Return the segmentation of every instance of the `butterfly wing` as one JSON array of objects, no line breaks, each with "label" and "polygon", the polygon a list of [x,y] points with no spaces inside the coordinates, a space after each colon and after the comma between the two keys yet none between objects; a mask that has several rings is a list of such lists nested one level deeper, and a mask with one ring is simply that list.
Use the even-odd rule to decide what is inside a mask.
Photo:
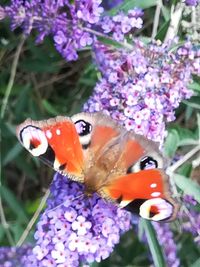
[{"label": "butterfly wing", "polygon": [[108,182],[105,187],[101,188],[100,194],[118,203],[119,206],[137,214],[146,219],[157,221],[168,221],[173,220],[176,216],[179,206],[171,196],[171,193],[169,189],[169,181],[168,177],[162,169],[165,167],[164,160],[167,161],[162,156],[158,148],[158,144],[132,132],[128,132],[125,137],[122,143],[123,148],[118,163],[121,167],[125,169],[125,173],[123,175],[115,176],[111,175],[108,179]]},{"label": "butterfly wing", "polygon": [[172,198],[169,189],[168,178],[163,171],[157,168],[163,168],[163,159],[159,151],[157,144],[143,137],[127,131],[121,127],[109,117],[99,113],[90,114],[86,113],[75,114],[71,119],[61,116],[44,121],[33,121],[29,119],[17,127],[17,134],[18,138],[24,147],[34,156],[38,157],[58,171],[65,175],[69,175],[74,180],[85,183],[86,189],[86,193],[98,192],[102,197],[117,202],[119,206],[135,212],[145,218],[158,221],[165,220],[170,220],[174,218],[178,208],[178,206]]},{"label": "butterfly wing", "polygon": [[27,150],[34,156],[39,158],[47,164],[64,175],[67,175],[73,179],[82,182],[84,181],[83,174],[84,159],[82,149],[76,129],[73,123],[70,118],[62,116],[58,116],[58,117],[42,121],[34,121],[28,118],[25,122],[18,126],[16,130],[18,139]]},{"label": "butterfly wing", "polygon": [[149,170],[144,170],[119,177],[110,182],[106,187],[102,188],[101,194],[108,197],[118,203],[119,206],[137,214],[146,219],[157,221],[169,221],[175,219],[178,208],[178,205],[171,196],[171,194],[169,190],[168,179],[167,175],[163,171],[159,169],[147,169]]}]

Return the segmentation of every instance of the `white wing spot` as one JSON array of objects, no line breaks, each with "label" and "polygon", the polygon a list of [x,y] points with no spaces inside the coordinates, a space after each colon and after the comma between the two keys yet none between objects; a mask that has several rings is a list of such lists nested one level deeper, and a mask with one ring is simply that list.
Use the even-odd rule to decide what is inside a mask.
[{"label": "white wing spot", "polygon": [[[33,156],[37,157],[45,153],[48,147],[48,141],[45,134],[42,130],[37,128],[38,127],[32,126],[31,125],[26,127],[21,130],[21,141],[24,146]],[[35,148],[33,147],[30,147],[31,144],[34,146],[34,140],[38,142],[38,143]],[[32,143],[33,141],[33,144]]]},{"label": "white wing spot", "polygon": [[50,139],[52,138],[52,134],[50,130],[47,130],[46,133],[47,138]]},{"label": "white wing spot", "polygon": [[61,133],[60,129],[56,129],[56,134],[58,135],[62,134]]},{"label": "white wing spot", "polygon": [[154,192],[150,195],[153,197],[157,197],[160,196],[161,193],[159,192]]},{"label": "white wing spot", "polygon": [[155,183],[153,183],[149,186],[152,188],[158,187],[157,186],[157,184]]}]

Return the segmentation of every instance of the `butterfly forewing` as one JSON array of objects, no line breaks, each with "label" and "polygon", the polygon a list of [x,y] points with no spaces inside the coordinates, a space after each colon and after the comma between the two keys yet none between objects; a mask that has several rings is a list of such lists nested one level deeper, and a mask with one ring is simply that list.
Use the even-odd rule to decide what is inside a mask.
[{"label": "butterfly forewing", "polygon": [[83,180],[83,166],[84,162],[82,148],[80,144],[78,136],[74,125],[70,119],[66,117],[59,116],[55,118],[44,121],[35,121],[28,119],[22,124],[17,127],[17,135],[20,141],[25,148],[34,156],[39,157],[43,161],[54,168],[55,170],[60,172],[65,175],[73,176],[73,178],[79,181]]}]

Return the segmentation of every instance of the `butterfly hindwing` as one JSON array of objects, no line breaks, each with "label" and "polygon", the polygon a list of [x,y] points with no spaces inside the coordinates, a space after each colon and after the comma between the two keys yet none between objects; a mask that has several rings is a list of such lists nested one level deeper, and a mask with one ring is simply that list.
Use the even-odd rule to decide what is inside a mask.
[{"label": "butterfly hindwing", "polygon": [[83,170],[83,166],[84,162],[82,149],[76,129],[73,123],[69,118],[63,116],[59,116],[52,119],[41,121],[35,121],[28,119],[22,124],[17,127],[17,134],[18,138],[24,147],[34,156],[39,157],[43,161],[52,167],[57,171],[61,172],[62,174],[71,176],[75,180],[82,181]]},{"label": "butterfly hindwing", "polygon": [[114,200],[118,203],[120,207],[124,208],[132,212],[138,213],[141,217],[157,221],[169,221],[175,218],[178,207],[175,201],[171,198],[169,190],[168,181],[168,177],[164,174],[162,170],[158,169],[148,169],[116,178],[107,185],[102,191],[113,200]]}]

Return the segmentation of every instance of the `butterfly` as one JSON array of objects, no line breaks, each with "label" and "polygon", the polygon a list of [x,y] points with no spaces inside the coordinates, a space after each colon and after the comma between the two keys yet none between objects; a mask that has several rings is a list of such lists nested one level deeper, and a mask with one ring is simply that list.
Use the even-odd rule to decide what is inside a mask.
[{"label": "butterfly", "polygon": [[138,214],[143,218],[155,221],[170,221],[175,219],[179,206],[170,194],[168,177],[163,170],[165,161],[158,148],[158,144],[132,132],[134,131],[128,131],[108,116],[101,113],[80,113],[71,117],[59,116],[47,120],[37,121],[28,119],[17,127],[16,132],[18,138],[22,145],[33,155],[52,167],[56,171],[69,178],[85,185],[85,195],[90,196],[96,192],[104,199],[114,202],[117,206]]}]

